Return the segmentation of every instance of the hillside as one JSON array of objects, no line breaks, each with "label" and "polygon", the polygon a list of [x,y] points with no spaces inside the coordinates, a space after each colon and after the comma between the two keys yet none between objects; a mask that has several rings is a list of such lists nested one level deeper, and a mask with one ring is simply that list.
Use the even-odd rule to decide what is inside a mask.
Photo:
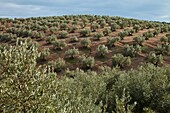
[{"label": "hillside", "polygon": [[120,17],[81,15],[74,16],[42,17],[9,19],[1,18],[0,21],[0,102],[0,112],[3,113],[84,113],[170,113],[170,69],[169,65],[170,61],[170,27],[169,23],[161,22],[156,22],[124,18]]},{"label": "hillside", "polygon": [[[159,54],[163,55],[162,62],[154,64],[160,66],[165,65],[170,63],[169,56],[170,48],[169,44],[170,30],[170,25],[166,23],[147,21],[117,17],[101,16],[79,15],[77,16],[40,17],[34,18],[30,18],[0,19],[0,42],[3,44],[15,44],[18,37],[20,40],[27,39],[32,43],[32,42],[36,43],[39,49],[42,53],[40,57],[37,61],[39,65],[45,64],[56,65],[54,68],[56,72],[60,74],[64,72],[65,69],[75,70],[76,68],[80,68],[85,70],[90,69],[96,71],[98,70],[100,66],[107,66],[111,67],[116,66],[120,66],[124,70],[135,68],[143,62],[147,62],[146,58],[151,51],[156,53],[157,58]],[[117,64],[113,65],[113,56],[118,54],[118,53],[122,54],[129,59],[121,63],[116,60]],[[59,64],[53,63],[60,59]],[[151,62],[158,62],[156,61],[148,61]],[[164,37],[161,41],[159,40]]]}]

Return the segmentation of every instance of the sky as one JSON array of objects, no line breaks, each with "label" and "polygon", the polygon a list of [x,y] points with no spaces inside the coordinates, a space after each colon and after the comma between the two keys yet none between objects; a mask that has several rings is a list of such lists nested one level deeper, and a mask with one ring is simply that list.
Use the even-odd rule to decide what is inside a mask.
[{"label": "sky", "polygon": [[102,15],[114,16],[118,16],[131,18],[147,20],[159,21],[163,21],[170,22],[170,0],[0,0],[0,17],[2,18],[6,17],[11,18],[21,18],[21,17],[25,18],[29,17],[50,16],[73,15],[80,14]]}]

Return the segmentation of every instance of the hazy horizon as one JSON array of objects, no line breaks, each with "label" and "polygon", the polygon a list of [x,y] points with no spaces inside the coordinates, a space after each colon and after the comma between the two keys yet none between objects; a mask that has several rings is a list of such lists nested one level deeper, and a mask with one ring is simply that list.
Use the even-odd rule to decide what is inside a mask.
[{"label": "hazy horizon", "polygon": [[20,0],[1,0],[0,3],[1,4],[0,11],[0,17],[3,18],[18,18],[39,17],[53,16],[72,15],[86,15],[84,14],[93,15],[99,15],[116,16],[146,20],[157,21],[161,21],[170,22],[170,11],[169,13],[170,7],[170,1],[166,0],[159,1],[157,0],[145,0],[141,1],[131,0],[118,0],[120,1],[110,0],[105,1],[99,0],[86,0],[82,1],[78,0],[74,0],[70,1],[66,0],[47,0],[49,1],[33,0],[26,1]]}]

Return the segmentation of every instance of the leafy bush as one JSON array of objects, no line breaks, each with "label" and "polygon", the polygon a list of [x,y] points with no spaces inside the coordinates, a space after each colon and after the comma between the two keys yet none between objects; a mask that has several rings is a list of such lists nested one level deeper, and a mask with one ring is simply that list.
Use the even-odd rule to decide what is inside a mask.
[{"label": "leafy bush", "polygon": [[160,41],[164,43],[165,44],[169,44],[170,40],[170,37],[162,36],[164,37],[161,37]]},{"label": "leafy bush", "polygon": [[93,32],[100,28],[100,25],[96,23],[92,23],[91,26],[91,31]]},{"label": "leafy bush", "polygon": [[114,44],[121,39],[119,38],[121,37],[108,37],[107,39],[106,46],[110,48],[116,46]]},{"label": "leafy bush", "polygon": [[156,48],[155,47],[156,54],[169,55],[170,55],[170,45],[168,44],[158,44]]},{"label": "leafy bush", "polygon": [[68,24],[64,23],[63,23],[61,24],[60,25],[60,30],[67,30],[68,28]]},{"label": "leafy bush", "polygon": [[143,48],[139,45],[134,45],[128,46],[130,45],[125,45],[123,53],[126,57],[127,56],[134,57],[138,55],[138,53],[141,53],[142,49]]},{"label": "leafy bush", "polygon": [[50,49],[48,48],[43,48],[45,49],[41,50],[39,58],[41,60],[45,60],[48,55],[50,55]]},{"label": "leafy bush", "polygon": [[77,42],[78,40],[77,36],[74,36],[70,37],[70,42]]},{"label": "leafy bush", "polygon": [[59,49],[60,50],[61,50],[68,45],[66,44],[65,40],[56,40],[53,44],[55,50]]},{"label": "leafy bush", "polygon": [[81,56],[80,58],[80,62],[83,69],[90,69],[94,66],[95,62],[95,61],[94,57],[89,57]]},{"label": "leafy bush", "polygon": [[54,35],[52,35],[46,38],[46,42],[49,44],[53,44],[57,39],[58,38]]},{"label": "leafy bush", "polygon": [[81,42],[80,42],[83,47],[88,48],[89,48],[91,44],[91,40],[88,38],[86,39],[81,40]]},{"label": "leafy bush", "polygon": [[107,47],[104,45],[99,45],[96,50],[96,55],[100,57],[104,57],[107,53],[109,53],[108,47]]},{"label": "leafy bush", "polygon": [[66,31],[61,31],[60,33],[59,31],[59,36],[57,37],[62,38],[66,38],[68,34],[68,32]]},{"label": "leafy bush", "polygon": [[111,24],[111,31],[116,31],[116,30],[118,27],[119,26],[115,23]]},{"label": "leafy bush", "polygon": [[65,68],[66,64],[65,60],[62,58],[58,58],[57,60],[53,61],[49,61],[48,64],[50,66],[54,69],[55,72],[59,72],[63,70]]},{"label": "leafy bush", "polygon": [[70,49],[65,52],[65,56],[69,58],[75,58],[78,54],[79,56],[79,50],[74,47],[73,49]]},{"label": "leafy bush", "polygon": [[124,31],[119,32],[118,37],[119,35],[122,40],[123,40],[126,35],[127,37],[128,33],[126,30]]},{"label": "leafy bush", "polygon": [[126,57],[121,54],[115,54],[112,58],[112,66],[114,67],[118,66],[118,67],[122,68],[126,66],[130,66],[131,64],[131,58],[130,57]]},{"label": "leafy bush", "polygon": [[90,36],[91,30],[87,29],[84,29],[80,31],[80,35],[84,37],[86,37]]},{"label": "leafy bush", "polygon": [[109,34],[110,32],[111,34],[111,30],[108,28],[104,28],[103,32],[104,36],[108,36]]},{"label": "leafy bush", "polygon": [[101,38],[102,36],[103,38],[103,33],[101,32],[97,32],[99,33],[95,33],[93,37],[94,37],[95,40],[100,40]]},{"label": "leafy bush", "polygon": [[141,36],[137,36],[139,37],[134,37],[133,40],[138,44],[141,46],[142,46],[142,44],[145,40],[145,38]]},{"label": "leafy bush", "polygon": [[132,28],[134,29],[136,33],[140,30],[140,26],[138,25],[136,25]]},{"label": "leafy bush", "polygon": [[158,65],[163,63],[163,56],[161,55],[157,55],[153,52],[151,52],[147,55],[146,59],[146,63],[147,62],[154,64],[155,66],[159,66]]}]

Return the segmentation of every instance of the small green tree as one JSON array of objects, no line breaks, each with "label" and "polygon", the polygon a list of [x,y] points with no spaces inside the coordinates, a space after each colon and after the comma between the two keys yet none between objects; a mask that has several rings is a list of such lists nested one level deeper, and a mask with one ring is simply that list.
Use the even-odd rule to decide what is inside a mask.
[{"label": "small green tree", "polygon": [[65,56],[68,58],[74,58],[78,56],[79,54],[79,50],[74,47],[73,49],[70,49],[65,52]]},{"label": "small green tree", "polygon": [[78,40],[77,36],[74,36],[70,37],[70,42],[78,42]]},{"label": "small green tree", "polygon": [[109,53],[108,47],[104,45],[99,45],[96,50],[96,55],[100,57],[104,57],[107,53]]},{"label": "small green tree", "polygon": [[59,33],[58,37],[61,38],[66,38],[68,34],[68,32],[66,31],[63,31],[59,32]]},{"label": "small green tree", "polygon": [[118,67],[122,68],[126,66],[130,66],[131,64],[131,58],[130,57],[126,57],[121,54],[115,54],[112,58],[112,65],[113,67],[120,66]]},{"label": "small green tree", "polygon": [[65,60],[62,58],[58,58],[57,60],[53,61],[49,61],[48,64],[50,66],[54,69],[55,72],[60,72],[65,68],[66,64]]},{"label": "small green tree", "polygon": [[110,32],[111,34],[111,30],[108,28],[104,28],[103,32],[104,36],[108,36],[109,34]]},{"label": "small green tree", "polygon": [[68,45],[66,44],[65,40],[56,40],[53,44],[55,50],[59,49],[60,50],[61,50]]},{"label": "small green tree", "polygon": [[102,32],[98,32],[96,33],[95,33],[93,37],[94,37],[95,40],[100,40],[101,38],[102,36],[103,38],[103,33]]},{"label": "small green tree", "polygon": [[84,29],[80,31],[80,35],[84,37],[86,37],[90,36],[91,30],[87,29]]},{"label": "small green tree", "polygon": [[147,55],[146,59],[146,63],[147,62],[154,64],[155,66],[159,66],[158,65],[163,63],[163,56],[161,55],[157,55],[153,52],[151,52]]},{"label": "small green tree", "polygon": [[107,39],[106,46],[110,48],[116,46],[114,44],[121,39],[119,38],[121,37],[108,37]]},{"label": "small green tree", "polygon": [[145,38],[141,36],[136,36],[138,37],[134,37],[133,40],[138,44],[141,46],[142,46],[142,44],[145,40]]},{"label": "small green tree", "polygon": [[83,47],[88,48],[89,48],[91,44],[91,40],[88,38],[86,39],[81,40],[81,42],[80,42]]},{"label": "small green tree", "polygon": [[46,58],[49,54],[50,56],[50,49],[49,48],[45,48],[42,50],[41,51],[39,55],[39,59],[42,60],[46,60]]},{"label": "small green tree", "polygon": [[80,61],[82,68],[86,69],[90,69],[94,66],[95,62],[95,61],[94,57],[89,57],[81,56],[80,59]]}]

